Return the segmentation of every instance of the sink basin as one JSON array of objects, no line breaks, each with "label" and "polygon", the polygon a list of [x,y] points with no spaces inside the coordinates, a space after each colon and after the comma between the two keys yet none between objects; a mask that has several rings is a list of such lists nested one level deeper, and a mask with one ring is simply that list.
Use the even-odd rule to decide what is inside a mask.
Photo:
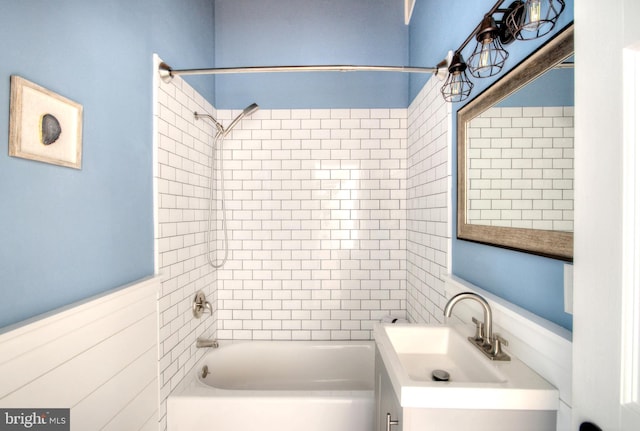
[{"label": "sink basin", "polygon": [[[464,326],[408,324],[376,324],[373,331],[378,353],[391,381],[395,393],[402,407],[499,410],[557,410],[559,401],[558,390],[513,355],[511,361],[493,361],[484,356],[466,337],[473,331]],[[434,370],[443,370],[450,374],[449,381],[435,381],[432,377]]]},{"label": "sink basin", "polygon": [[[462,335],[451,327],[439,326],[407,325],[409,326],[386,326],[384,329],[396,353],[401,364],[410,379],[417,381],[433,381],[432,373],[436,370],[445,370],[449,375],[449,382],[457,382],[496,383],[504,382],[506,379],[490,361],[485,361],[483,355]],[[436,382],[442,384],[447,382]]]}]

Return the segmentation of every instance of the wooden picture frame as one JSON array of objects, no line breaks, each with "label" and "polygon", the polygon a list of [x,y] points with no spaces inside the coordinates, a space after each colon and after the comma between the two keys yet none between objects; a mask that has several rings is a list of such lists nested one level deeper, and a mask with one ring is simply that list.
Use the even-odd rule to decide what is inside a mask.
[{"label": "wooden picture frame", "polygon": [[81,169],[82,161],[82,123],[83,109],[82,105],[55,93],[47,89],[16,75],[11,75],[11,82],[9,152],[10,156],[23,158],[77,169]]}]

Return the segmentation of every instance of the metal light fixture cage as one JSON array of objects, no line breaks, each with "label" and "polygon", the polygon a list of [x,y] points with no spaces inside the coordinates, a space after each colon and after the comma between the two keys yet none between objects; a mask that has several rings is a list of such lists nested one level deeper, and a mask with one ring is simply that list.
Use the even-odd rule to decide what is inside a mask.
[{"label": "metal light fixture cage", "polygon": [[565,0],[530,0],[522,1],[518,0],[510,6],[511,11],[506,16],[506,24],[514,37],[519,40],[532,40],[543,36],[549,33],[556,25],[558,18],[565,8]]},{"label": "metal light fixture cage", "polygon": [[477,44],[468,62],[468,69],[472,76],[479,78],[484,78],[493,76],[499,73],[502,69],[509,55],[504,48],[500,39],[500,29],[492,16],[488,15],[484,17],[476,36]]},{"label": "metal light fixture cage", "polygon": [[460,52],[455,52],[448,69],[449,73],[445,82],[441,89],[442,97],[448,102],[459,102],[468,98],[474,86],[466,74],[467,65],[464,60]]}]

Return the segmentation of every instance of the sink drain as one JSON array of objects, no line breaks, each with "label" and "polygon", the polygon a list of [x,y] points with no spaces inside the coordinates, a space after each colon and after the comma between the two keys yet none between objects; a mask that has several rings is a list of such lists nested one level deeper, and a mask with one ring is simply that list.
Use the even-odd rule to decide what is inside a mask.
[{"label": "sink drain", "polygon": [[432,372],[432,380],[435,381],[447,382],[450,378],[450,374],[447,371],[438,369]]}]

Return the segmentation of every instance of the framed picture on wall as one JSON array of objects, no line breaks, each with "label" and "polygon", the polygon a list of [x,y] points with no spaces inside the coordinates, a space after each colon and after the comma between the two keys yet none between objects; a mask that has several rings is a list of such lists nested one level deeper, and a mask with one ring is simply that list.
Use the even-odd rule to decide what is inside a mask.
[{"label": "framed picture on wall", "polygon": [[9,155],[77,169],[81,169],[82,155],[82,121],[83,109],[82,105],[18,76],[11,75],[11,84],[9,150]]}]

